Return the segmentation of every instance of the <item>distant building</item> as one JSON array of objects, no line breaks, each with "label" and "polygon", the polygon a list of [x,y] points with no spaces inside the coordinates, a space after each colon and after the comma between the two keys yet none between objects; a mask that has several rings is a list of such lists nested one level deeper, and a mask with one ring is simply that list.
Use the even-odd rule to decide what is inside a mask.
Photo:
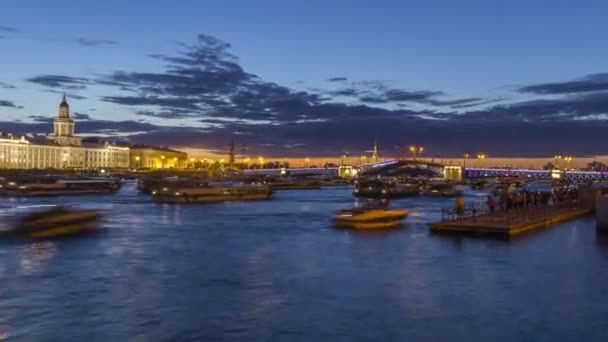
[{"label": "distant building", "polygon": [[136,145],[131,147],[130,154],[131,152],[130,165],[131,169],[139,169],[143,168],[152,169],[175,168],[185,168],[188,162],[187,153],[166,148],[162,148],[147,146],[138,146]]},{"label": "distant building", "polygon": [[47,168],[64,169],[89,169],[112,168],[129,168],[130,152],[128,147],[115,146],[111,144],[83,144],[82,139],[75,135],[75,123],[69,114],[69,106],[65,94],[59,107],[59,115],[53,120],[53,133],[46,139],[36,139],[29,137],[16,137],[10,134],[0,134],[0,169],[43,169]]}]

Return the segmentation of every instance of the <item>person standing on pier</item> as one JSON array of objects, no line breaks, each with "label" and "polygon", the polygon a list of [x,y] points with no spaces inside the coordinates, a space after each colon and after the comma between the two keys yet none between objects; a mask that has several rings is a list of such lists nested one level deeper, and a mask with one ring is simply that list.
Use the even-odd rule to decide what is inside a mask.
[{"label": "person standing on pier", "polygon": [[457,218],[462,218],[464,215],[465,208],[465,204],[464,197],[460,196],[456,198],[456,212]]},{"label": "person standing on pier", "polygon": [[487,205],[490,213],[494,213],[495,212],[495,208],[496,204],[494,198],[490,195],[488,195],[487,200]]}]

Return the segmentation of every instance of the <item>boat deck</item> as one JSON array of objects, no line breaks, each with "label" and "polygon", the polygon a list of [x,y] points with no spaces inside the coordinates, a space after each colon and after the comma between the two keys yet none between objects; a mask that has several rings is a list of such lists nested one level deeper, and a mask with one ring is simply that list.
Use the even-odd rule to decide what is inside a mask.
[{"label": "boat deck", "polygon": [[510,209],[512,210],[492,213],[485,213],[481,215],[470,215],[460,218],[454,218],[448,217],[439,222],[430,224],[429,225],[432,232],[437,233],[478,234],[485,234],[502,236],[507,237],[550,226],[557,223],[571,220],[592,213],[592,208],[579,206],[577,203],[563,203],[559,205],[541,207]]}]

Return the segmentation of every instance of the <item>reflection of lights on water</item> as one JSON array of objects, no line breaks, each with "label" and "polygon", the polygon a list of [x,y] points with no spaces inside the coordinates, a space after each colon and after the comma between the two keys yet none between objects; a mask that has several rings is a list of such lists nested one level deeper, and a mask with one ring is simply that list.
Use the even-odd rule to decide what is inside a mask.
[{"label": "reflection of lights on water", "polygon": [[38,271],[50,260],[51,260],[56,253],[56,244],[52,242],[46,241],[47,242],[34,243],[22,247],[19,250],[21,258],[20,263],[21,268],[24,273],[29,274]]},{"label": "reflection of lights on water", "polygon": [[8,339],[10,336],[10,326],[8,325],[0,325],[0,341],[8,340]]}]

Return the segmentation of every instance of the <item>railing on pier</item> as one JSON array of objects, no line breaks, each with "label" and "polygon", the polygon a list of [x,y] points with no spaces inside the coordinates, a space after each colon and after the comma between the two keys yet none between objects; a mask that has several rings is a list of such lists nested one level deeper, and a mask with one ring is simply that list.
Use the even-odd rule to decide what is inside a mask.
[{"label": "railing on pier", "polygon": [[481,221],[507,225],[534,221],[539,220],[544,220],[567,210],[580,209],[581,203],[577,200],[568,200],[549,205],[541,205],[518,207],[508,209],[491,211],[488,207],[480,205],[465,207],[465,211],[459,214],[455,208],[451,209],[442,208],[441,213],[441,218],[442,222],[448,221],[471,220],[474,222]]}]

